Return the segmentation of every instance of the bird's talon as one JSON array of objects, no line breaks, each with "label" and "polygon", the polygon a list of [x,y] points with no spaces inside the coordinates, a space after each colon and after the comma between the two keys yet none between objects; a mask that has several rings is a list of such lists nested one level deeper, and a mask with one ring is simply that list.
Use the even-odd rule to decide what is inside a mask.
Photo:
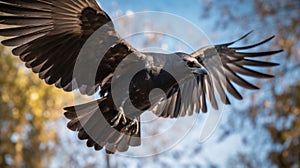
[{"label": "bird's talon", "polygon": [[133,133],[134,135],[138,134],[139,130],[139,123],[137,119],[134,119],[129,123],[130,124],[125,127],[125,131],[127,131],[133,126],[135,126],[134,130],[133,128]]},{"label": "bird's talon", "polygon": [[127,121],[125,115],[124,111],[123,111],[122,107],[121,107],[118,114],[110,121],[113,122],[114,122],[113,127],[115,127],[119,125],[120,121],[121,121],[123,125],[125,125]]},{"label": "bird's talon", "polygon": [[125,125],[127,121],[125,115],[122,115],[122,124]]}]

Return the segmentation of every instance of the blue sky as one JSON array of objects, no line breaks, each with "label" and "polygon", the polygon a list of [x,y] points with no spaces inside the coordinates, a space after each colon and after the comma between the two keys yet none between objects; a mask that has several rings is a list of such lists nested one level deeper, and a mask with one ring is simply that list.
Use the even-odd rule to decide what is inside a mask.
[{"label": "blue sky", "polygon": [[200,19],[201,12],[200,12],[202,5],[203,2],[198,0],[191,0],[187,1],[177,0],[172,0],[156,1],[140,0],[122,1],[124,0],[104,1],[100,1],[98,0],[101,6],[110,16],[115,16],[116,11],[122,11],[124,15],[127,11],[139,12],[148,11],[156,11],[165,12],[177,15],[182,17],[192,22],[196,25],[208,32],[212,30],[213,26],[213,20],[205,20],[205,22]]},{"label": "blue sky", "polygon": [[[239,151],[247,151],[248,149],[242,145],[242,136],[238,134],[234,134],[225,140],[220,144],[218,140],[220,133],[220,128],[217,128],[214,134],[204,143],[199,142],[201,129],[200,128],[206,115],[202,114],[197,117],[198,119],[193,129],[185,136],[183,140],[178,143],[171,149],[156,156],[140,158],[133,158],[120,155],[112,155],[111,160],[113,165],[117,165],[121,167],[163,167],[184,167],[187,165],[191,167],[208,166],[208,164],[212,162],[222,167],[224,167],[228,159],[233,156]],[[229,32],[226,30],[215,32],[214,27],[218,16],[212,16],[207,19],[201,18],[201,12],[203,3],[210,1],[191,0],[187,1],[179,0],[150,1],[148,0],[133,0],[129,1],[119,0],[106,1],[102,0],[98,0],[103,10],[105,10],[108,14],[114,20],[117,16],[121,16],[127,13],[131,13],[149,11],[154,11],[165,12],[182,17],[206,33],[211,41],[215,43],[228,42],[236,39],[240,34],[236,33],[247,33],[251,28],[242,32],[240,27],[233,25]],[[80,141],[76,149],[90,157],[84,158],[87,160],[97,161],[101,166],[105,165],[104,152],[95,152],[91,149],[87,149],[84,142]],[[175,40],[171,38],[165,38],[157,43],[155,47],[164,47],[164,44],[167,44],[169,49],[173,51],[177,49]],[[234,110],[230,106],[225,106],[220,124],[226,124],[227,117],[233,117],[229,114]],[[144,40],[143,37],[137,36],[129,40],[134,47],[142,47],[140,43]],[[201,43],[201,39],[192,39],[198,37],[198,33],[190,38],[191,41],[195,40],[193,45],[197,46],[199,48],[209,44],[210,43]],[[250,95],[246,95],[242,105],[240,101],[232,101],[233,106],[240,107],[249,102]],[[188,30],[186,24],[177,24],[184,30]],[[243,134],[246,134],[254,129],[249,126],[249,129],[245,130]],[[62,131],[63,136],[71,133],[66,129]],[[73,136],[67,137],[73,140],[78,138],[75,132]],[[244,7],[239,8],[240,12],[248,9]],[[126,31],[126,27],[122,26],[121,29]],[[63,156],[58,155],[59,159],[63,159]],[[170,19],[161,24],[167,24]],[[163,121],[170,122],[167,118]],[[149,146],[153,145],[156,142],[152,142]],[[65,141],[62,143],[67,143],[70,141]],[[73,156],[77,158],[82,156]],[[69,144],[64,145],[68,146]]]},{"label": "blue sky", "polygon": [[[186,19],[194,24],[198,27],[203,30],[208,34],[213,34],[213,26],[215,22],[214,18],[210,16],[210,19],[202,20],[200,16],[202,14],[200,13],[202,2],[195,0],[184,1],[180,0],[150,1],[146,0],[134,0],[130,1],[117,0],[113,1],[98,1],[103,9],[113,18],[119,15],[123,15],[129,12],[133,12],[154,11],[166,12],[177,15]],[[202,148],[204,152],[199,153],[195,156],[191,156],[189,151],[187,152],[181,162],[178,161],[178,167],[181,167],[185,162],[189,163],[195,162],[200,165],[206,165],[208,160],[212,160],[220,165],[224,165],[229,156],[234,154],[237,149],[242,147],[239,136],[232,136],[227,140],[220,144],[216,144],[217,138],[216,133],[204,144],[199,144],[200,132],[200,128],[195,128],[201,124],[198,123],[192,131],[185,137],[183,141],[178,144],[170,151],[168,151],[157,156],[158,157],[168,159],[172,161],[172,157],[171,156],[173,152],[187,150],[192,151],[197,148]],[[116,160],[122,160],[126,163],[134,163],[138,165],[140,161],[145,162],[146,158],[142,160],[126,158],[122,157],[114,156]],[[149,161],[148,166],[153,166],[151,161]],[[208,44],[199,44],[199,48],[203,46]],[[178,25],[184,28],[185,25]],[[173,44],[170,40],[168,44]],[[200,119],[198,122],[204,121]],[[227,145],[229,144],[235,144],[233,145]],[[136,44],[132,44],[135,46]],[[226,119],[222,119],[223,121]]]}]

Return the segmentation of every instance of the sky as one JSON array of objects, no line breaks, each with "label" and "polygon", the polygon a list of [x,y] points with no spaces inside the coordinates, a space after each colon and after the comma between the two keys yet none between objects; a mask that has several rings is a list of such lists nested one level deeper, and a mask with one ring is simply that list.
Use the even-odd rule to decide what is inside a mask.
[{"label": "sky", "polygon": [[[179,37],[162,37],[158,36],[159,40],[154,44],[144,44],[145,38],[154,38],[157,36],[142,35],[138,34],[126,39],[135,47],[142,50],[145,45],[156,49],[160,48],[172,52],[179,50],[190,52],[203,46],[208,45],[212,42],[217,43],[232,41],[232,33],[218,31],[218,34],[214,30],[214,25],[217,18],[212,16],[207,19],[201,18],[201,14],[202,4],[207,1],[193,0],[186,1],[180,0],[168,0],[160,1],[138,0],[125,1],[123,0],[114,0],[110,1],[98,0],[102,8],[114,21],[117,29],[121,35],[127,35],[137,30],[135,27],[148,30],[148,26],[152,29],[164,32],[164,25],[166,25],[168,31],[176,34]],[[164,150],[155,156],[146,156],[142,158],[136,158],[123,154],[112,155],[111,159],[112,165],[117,165],[121,167],[187,167],[197,167],[202,166],[207,167],[212,164],[224,167],[230,157],[234,155],[241,150],[248,150],[242,143],[242,137],[239,135],[233,135],[219,143],[219,126],[215,131],[204,143],[200,143],[201,128],[207,115],[201,114],[198,116],[192,116],[196,119],[192,129],[178,141],[168,148],[168,150]],[[137,12],[144,12],[147,11],[164,12],[152,18],[151,22],[157,24],[151,26],[147,25],[147,19],[143,20],[143,17],[130,23],[134,23],[138,25],[129,24],[124,20],[120,19],[120,16],[133,14]],[[105,165],[103,152],[95,152],[91,149],[87,149],[84,141],[77,145],[78,150],[88,155],[87,160],[99,162],[101,166]],[[144,126],[144,130],[152,131],[160,124],[170,126],[175,121],[164,119],[151,126]],[[155,150],[159,150],[160,148],[164,148],[163,144],[156,144],[160,141],[154,141],[144,144],[145,151],[153,150],[153,145]],[[220,120],[220,124],[224,124],[232,109],[228,106],[224,106],[223,115]],[[192,118],[182,118],[182,125],[189,125]],[[71,134],[71,131],[65,129],[61,131],[62,137],[67,134]],[[67,138],[73,139],[77,139],[76,133]],[[174,135],[182,131],[179,127],[173,134]],[[56,159],[64,159],[63,155],[58,155]],[[241,105],[236,101],[232,101],[233,105]],[[136,152],[134,149],[129,151],[129,155]],[[146,114],[143,118],[151,117],[151,114]],[[55,167],[58,165],[54,164],[50,167]],[[68,143],[71,141],[65,141],[62,143]],[[127,17],[130,22],[132,18]],[[185,41],[189,45],[184,45]],[[158,29],[162,26],[162,30]],[[170,137],[172,137],[172,133],[170,133]]]},{"label": "sky", "polygon": [[[221,15],[211,15],[207,18],[203,18],[203,4],[207,3],[211,0],[166,0],[160,1],[138,0],[125,1],[123,0],[97,0],[104,11],[112,18],[117,30],[123,38],[140,51],[155,51],[172,52],[181,51],[189,53],[194,51],[206,45],[233,41],[241,35],[236,33],[246,33],[252,29],[240,31],[242,28],[229,22],[230,28],[225,30],[215,29],[217,21]],[[215,130],[208,137],[205,141],[200,142],[200,135],[202,135],[202,129],[209,114],[200,114],[182,118],[177,120],[171,119],[159,119],[149,112],[142,115],[142,136],[146,137],[156,133],[164,133],[162,138],[154,136],[144,143],[141,147],[131,148],[128,152],[116,154],[111,156],[112,167],[208,167],[212,165],[224,167],[228,162],[237,152],[250,150],[249,147],[244,146],[242,136],[256,130],[251,125],[245,130],[241,130],[242,134],[233,134],[224,140],[220,142],[220,137],[222,125],[227,125],[226,129],[230,129],[230,123],[226,123],[229,117],[232,118],[231,112],[235,109],[242,109],[248,107],[251,98],[249,92],[243,92],[245,98],[242,102],[231,99],[232,106],[224,106],[223,113]],[[86,142],[78,140],[77,133],[69,130],[65,127],[68,120],[64,118],[59,123],[49,127],[59,127],[58,134],[62,137],[61,146],[58,150],[53,161],[49,167],[65,167],[70,157],[79,163],[71,167],[84,167],[86,162],[91,163],[96,163],[100,168],[105,166],[105,157],[104,150],[98,152],[86,147]],[[241,6],[233,6],[235,15],[250,9],[245,4]],[[263,25],[259,26],[255,25],[257,17],[251,17],[253,23],[246,26],[261,27],[263,30]],[[265,97],[264,90],[260,90],[257,95]],[[256,149],[251,150],[261,154],[259,145]],[[216,5],[217,6],[230,1],[219,1]],[[269,31],[264,34],[267,36],[275,34]],[[258,144],[266,146],[264,142],[258,142]],[[252,137],[257,141],[262,139]],[[260,37],[262,33],[255,37]],[[264,134],[255,133],[260,135]]]},{"label": "sky", "polygon": [[[203,1],[195,0],[184,1],[180,0],[172,0],[156,1],[140,0],[122,1],[124,0],[104,1],[98,1],[104,11],[105,10],[113,20],[125,14],[130,14],[138,12],[151,11],[157,11],[167,13],[181,17],[188,22],[190,22],[196,27],[201,30],[206,34],[215,37],[215,32],[213,32],[213,28],[216,18],[210,17],[210,19],[202,20],[200,16],[202,12],[200,12]],[[234,154],[239,149],[243,148],[240,137],[238,136],[232,136],[222,143],[216,143],[218,140],[217,131],[204,143],[199,143],[200,133],[200,129],[199,127],[206,115],[200,115],[196,125],[186,137],[184,137],[182,141],[175,145],[171,151],[163,152],[156,157],[165,158],[163,159],[173,161],[171,155],[177,151],[184,152],[187,150],[192,151],[196,148],[201,148],[202,150],[201,154],[194,156],[189,151],[182,155],[186,155],[178,165],[171,164],[171,165],[180,167],[186,162],[195,162],[200,164],[198,165],[208,165],[212,161],[218,165],[225,165],[228,157]],[[139,40],[133,40],[130,41],[133,46],[139,46]],[[170,45],[176,45],[172,40],[169,39],[165,41],[171,49]],[[128,159],[131,164],[135,162],[141,162],[137,159]],[[151,157],[147,165],[151,167],[156,163],[151,162]],[[192,46],[198,45],[199,48],[208,44],[201,44],[197,43]],[[226,39],[225,32],[223,37],[217,39],[219,40]],[[178,26],[184,29],[186,25],[179,24]],[[220,122],[225,121],[226,116],[222,117]],[[231,111],[226,107],[224,113]],[[119,160],[127,158],[120,156]],[[212,42],[216,39],[209,37]],[[118,160],[119,155],[114,158]],[[148,159],[147,158],[142,160],[144,161]],[[169,22],[165,20],[166,24]]]}]

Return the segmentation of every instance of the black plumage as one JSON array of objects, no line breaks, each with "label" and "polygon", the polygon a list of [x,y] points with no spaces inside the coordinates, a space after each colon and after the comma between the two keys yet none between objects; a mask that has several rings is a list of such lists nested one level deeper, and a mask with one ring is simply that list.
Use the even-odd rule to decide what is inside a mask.
[{"label": "black plumage", "polygon": [[[278,65],[277,63],[256,60],[256,57],[269,56],[280,52],[282,50],[250,53],[242,51],[259,46],[271,40],[274,36],[252,45],[239,47],[229,47],[235,43],[247,37],[249,33],[237,40],[229,43],[204,47],[190,54],[180,53],[169,54],[155,53],[145,53],[139,52],[118,35],[110,18],[98,5],[96,0],[0,0],[0,24],[7,27],[0,29],[0,35],[8,38],[2,41],[2,45],[15,47],[11,52],[20,58],[25,64],[29,68],[48,84],[61,88],[66,91],[71,91],[78,88],[81,93],[91,95],[101,88],[100,94],[102,98],[93,102],[65,108],[65,115],[70,121],[67,126],[74,131],[78,131],[78,139],[87,140],[87,146],[100,150],[105,147],[107,153],[113,153],[117,151],[127,151],[129,146],[137,146],[141,144],[139,117],[145,110],[150,110],[159,117],[176,118],[201,112],[207,112],[208,108],[207,102],[208,100],[213,108],[218,109],[217,96],[225,104],[230,104],[229,95],[237,99],[242,99],[241,95],[232,83],[248,89],[258,89],[258,87],[244,79],[241,75],[259,78],[272,78],[272,75],[261,73],[248,67],[270,67]],[[85,71],[77,76],[73,74],[74,68],[80,51],[87,40],[94,32],[103,27],[100,38],[99,47],[103,46],[105,42],[110,41],[108,49],[99,64],[95,77],[90,77],[89,71]],[[117,84],[127,79],[126,75],[135,64],[137,60],[141,60],[144,66],[135,76],[132,80],[129,87],[129,96],[119,96],[117,104],[112,96],[112,79],[116,78]],[[179,82],[166,71],[173,68],[190,70],[192,75],[181,76]],[[165,94],[157,94],[150,102],[148,94],[155,88],[160,88]],[[120,65],[123,72],[118,75],[113,74],[119,65],[130,54],[132,59],[127,61],[125,65]],[[86,62],[93,62],[98,59],[99,55],[84,58]],[[135,108],[128,108],[127,103],[132,103]],[[87,82],[88,78],[93,78],[94,82]],[[120,93],[125,89],[119,86]],[[120,111],[124,111],[124,115],[120,115]]]}]

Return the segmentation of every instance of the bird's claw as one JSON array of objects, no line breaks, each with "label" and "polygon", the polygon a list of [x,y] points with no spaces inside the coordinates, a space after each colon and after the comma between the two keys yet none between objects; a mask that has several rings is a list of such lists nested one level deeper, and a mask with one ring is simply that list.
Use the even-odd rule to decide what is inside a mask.
[{"label": "bird's claw", "polygon": [[113,128],[114,127],[118,126],[121,120],[122,120],[122,124],[125,125],[127,121],[126,118],[124,111],[122,107],[120,107],[119,112],[111,121],[112,122],[114,122]]},{"label": "bird's claw", "polygon": [[133,133],[134,135],[138,134],[139,130],[139,122],[136,118],[134,119],[126,126],[125,130],[127,131],[132,127],[134,126],[136,128],[132,129],[134,130]]}]

